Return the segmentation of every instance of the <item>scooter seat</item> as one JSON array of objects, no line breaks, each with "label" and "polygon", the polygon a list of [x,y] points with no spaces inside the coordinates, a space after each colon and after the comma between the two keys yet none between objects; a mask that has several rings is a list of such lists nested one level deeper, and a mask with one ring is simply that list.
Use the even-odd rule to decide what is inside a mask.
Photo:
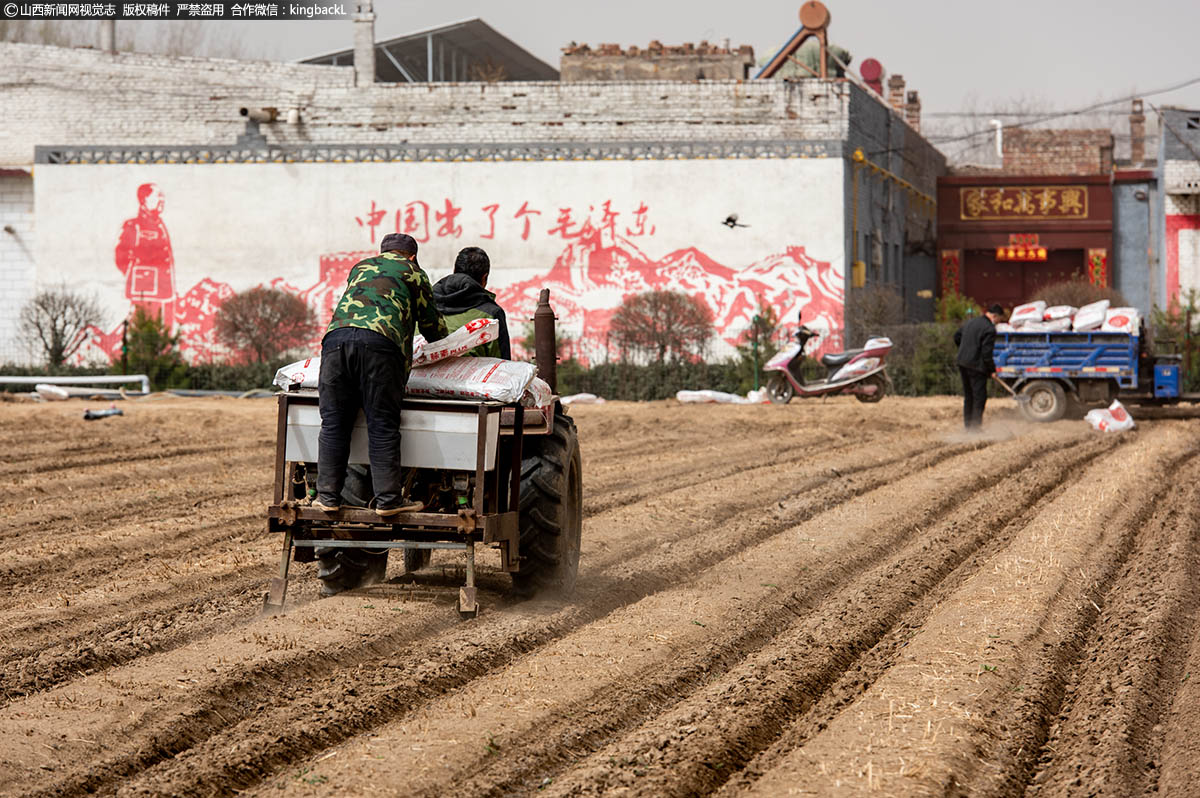
[{"label": "scooter seat", "polygon": [[860,349],[854,349],[838,353],[832,353],[826,354],[821,357],[821,363],[827,367],[842,366],[854,357],[866,350]]}]

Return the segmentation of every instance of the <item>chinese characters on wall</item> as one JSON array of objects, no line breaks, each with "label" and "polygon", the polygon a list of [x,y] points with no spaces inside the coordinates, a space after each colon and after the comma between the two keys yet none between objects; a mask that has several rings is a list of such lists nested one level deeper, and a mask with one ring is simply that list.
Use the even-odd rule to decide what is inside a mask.
[{"label": "chinese characters on wall", "polygon": [[381,207],[371,199],[368,211],[354,218],[357,224],[368,231],[372,245],[389,232],[409,234],[419,243],[426,243],[434,238],[461,238],[494,239],[499,234],[518,235],[524,242],[537,235],[566,239],[576,238],[598,232],[614,240],[617,236],[632,237],[655,235],[656,227],[648,220],[649,208],[643,201],[628,209],[615,209],[610,199],[582,210],[574,207],[533,208],[528,200],[508,208],[499,203],[492,203],[464,212],[464,208],[446,197],[442,202],[414,200],[392,208]]},{"label": "chinese characters on wall", "polygon": [[1088,197],[1087,186],[1076,186],[1020,186],[966,187],[960,188],[960,218],[964,220],[1033,219],[1088,219]]}]

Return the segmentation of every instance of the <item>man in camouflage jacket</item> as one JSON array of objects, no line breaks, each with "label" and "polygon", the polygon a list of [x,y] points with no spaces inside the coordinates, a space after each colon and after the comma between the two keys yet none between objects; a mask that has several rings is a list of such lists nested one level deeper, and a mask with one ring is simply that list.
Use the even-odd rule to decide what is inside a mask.
[{"label": "man in camouflage jacket", "polygon": [[416,261],[417,243],[410,235],[388,234],[381,243],[381,255],[358,262],[349,272],[346,289],[335,309],[323,340],[319,385],[319,401],[322,423],[319,438],[317,497],[312,507],[330,512],[340,507],[352,430],[360,408],[365,412],[375,512],[385,517],[407,510],[402,492],[400,452],[401,403],[411,363],[414,328],[418,327],[428,341],[439,340],[448,334],[446,324],[436,310],[429,278]]}]

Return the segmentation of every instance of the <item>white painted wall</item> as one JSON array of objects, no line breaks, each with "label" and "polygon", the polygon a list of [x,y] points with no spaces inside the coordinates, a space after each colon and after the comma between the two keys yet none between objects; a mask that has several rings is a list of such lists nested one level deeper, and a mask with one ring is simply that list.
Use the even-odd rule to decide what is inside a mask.
[{"label": "white painted wall", "polygon": [[[730,337],[755,309],[745,312],[746,298],[762,289],[783,316],[821,293],[830,326],[839,321],[844,268],[843,160],[799,159],[453,163],[226,165],[38,165],[36,178],[37,282],[50,284],[67,278],[97,291],[109,314],[106,329],[111,332],[130,309],[123,276],[114,263],[114,251],[124,222],[137,214],[137,186],[156,183],[165,198],[161,218],[169,234],[174,257],[176,308],[193,357],[206,356],[205,322],[225,294],[276,281],[306,296],[323,314],[340,286],[321,281],[321,255],[375,251],[386,232],[407,231],[408,210],[420,219],[428,207],[428,225],[411,232],[422,240],[419,260],[434,280],[450,272],[456,252],[464,246],[481,245],[493,259],[492,285],[509,304],[515,334],[521,316],[531,311],[530,291],[543,282],[553,289],[568,332],[596,334],[623,296],[650,287],[674,287],[706,297]],[[447,201],[461,210],[453,231],[439,229]],[[568,236],[553,232],[565,209],[571,209]],[[732,212],[747,226],[730,229],[720,223]],[[372,208],[383,212],[374,228],[369,223]],[[605,204],[618,215],[605,224]],[[519,216],[522,206],[541,213]]]},{"label": "white painted wall", "polygon": [[34,192],[32,179],[27,176],[0,176],[0,363],[25,363],[29,358],[28,348],[19,338],[18,318],[21,307],[31,296],[35,277],[34,244]]}]

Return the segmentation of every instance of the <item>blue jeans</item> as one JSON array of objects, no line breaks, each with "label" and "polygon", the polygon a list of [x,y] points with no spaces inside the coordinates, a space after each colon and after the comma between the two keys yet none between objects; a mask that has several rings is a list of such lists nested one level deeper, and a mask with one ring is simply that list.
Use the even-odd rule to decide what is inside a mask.
[{"label": "blue jeans", "polygon": [[317,490],[320,502],[340,505],[340,495],[344,484],[353,427],[360,409],[364,412],[367,427],[369,460],[376,507],[387,508],[402,504],[401,453],[401,407],[409,365],[398,346],[386,337],[371,330],[355,328],[338,328],[323,338],[319,385],[319,405],[322,424],[319,439]]}]

